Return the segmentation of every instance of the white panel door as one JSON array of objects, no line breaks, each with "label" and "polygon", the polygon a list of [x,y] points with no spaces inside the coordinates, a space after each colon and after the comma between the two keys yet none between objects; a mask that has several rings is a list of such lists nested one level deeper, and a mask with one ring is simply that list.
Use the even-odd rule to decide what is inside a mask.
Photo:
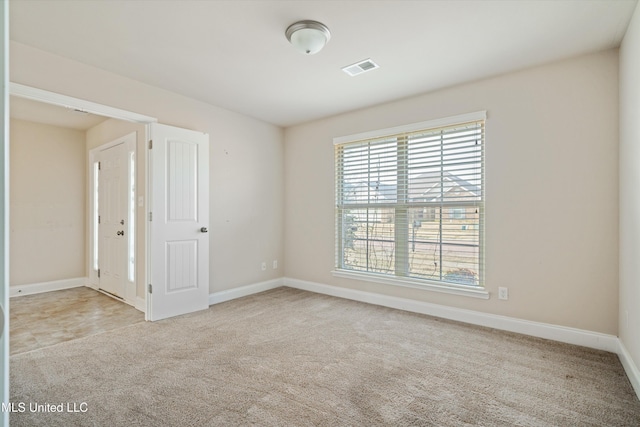
[{"label": "white panel door", "polygon": [[150,285],[147,291],[147,318],[152,321],[188,313],[208,308],[209,284],[209,240],[207,230],[209,218],[209,138],[207,134],[158,124],[151,124],[151,147],[149,151],[150,195],[149,271]]},{"label": "white panel door", "polygon": [[126,234],[128,218],[128,158],[130,147],[125,142],[99,152],[98,158],[100,163],[98,185],[98,202],[99,220],[98,231],[99,245],[98,249],[99,267],[99,288],[109,293],[121,298],[125,297],[127,278],[127,252],[128,240]]}]

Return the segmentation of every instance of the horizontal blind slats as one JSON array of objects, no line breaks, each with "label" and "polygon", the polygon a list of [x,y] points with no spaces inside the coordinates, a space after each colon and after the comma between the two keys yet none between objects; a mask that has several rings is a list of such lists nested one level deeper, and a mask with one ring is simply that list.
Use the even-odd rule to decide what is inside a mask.
[{"label": "horizontal blind slats", "polygon": [[337,268],[421,278],[449,283],[479,286],[481,277],[480,254],[484,213],[483,203],[484,121],[481,121],[345,143],[336,145],[336,216]]}]

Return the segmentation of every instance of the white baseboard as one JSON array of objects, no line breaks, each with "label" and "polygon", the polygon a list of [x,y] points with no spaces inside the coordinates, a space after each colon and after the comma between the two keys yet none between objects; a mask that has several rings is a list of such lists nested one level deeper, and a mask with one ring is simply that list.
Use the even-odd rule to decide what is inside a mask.
[{"label": "white baseboard", "polygon": [[14,286],[10,286],[10,297],[22,296],[66,289],[84,286],[89,283],[89,279],[86,277],[80,277],[78,278],[66,279],[47,282],[38,283]]},{"label": "white baseboard", "polygon": [[619,341],[619,348],[617,353],[621,362],[630,381],[637,395],[640,399],[640,371],[626,348],[622,342],[623,341]]},{"label": "white baseboard", "polygon": [[502,316],[407,299],[311,282],[288,278],[284,278],[284,286],[358,301],[413,312],[419,313],[496,329],[519,333],[536,337],[617,353],[619,349],[619,341],[616,336],[572,328]]},{"label": "white baseboard", "polygon": [[283,279],[281,278],[271,280],[222,291],[216,292],[209,295],[209,305],[212,305],[261,292],[273,289],[283,286]]}]

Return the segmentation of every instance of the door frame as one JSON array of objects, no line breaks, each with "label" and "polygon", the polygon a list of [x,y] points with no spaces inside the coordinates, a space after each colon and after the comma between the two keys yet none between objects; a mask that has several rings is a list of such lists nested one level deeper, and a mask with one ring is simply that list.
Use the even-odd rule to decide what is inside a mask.
[{"label": "door frame", "polygon": [[[81,99],[13,82],[9,82],[9,95],[58,106],[84,111],[92,114],[124,121],[143,124],[148,137],[150,124],[158,122],[157,118]],[[145,224],[144,235],[144,256],[148,261],[149,255],[148,241],[149,229],[149,222],[144,220]],[[145,152],[145,187],[149,187],[149,170],[148,157]],[[145,291],[145,300],[142,308],[137,303],[135,307],[145,312],[145,319],[147,316],[146,310],[147,302],[147,294]],[[92,257],[88,257],[86,268],[90,275],[92,270]],[[144,283],[148,283],[148,273],[147,268],[144,269]],[[144,208],[147,213],[149,206],[146,199]],[[84,217],[91,216],[88,211]],[[136,239],[136,244],[138,244],[140,239]],[[91,190],[89,197],[93,197]],[[5,159],[8,165],[9,159]],[[136,152],[136,156],[141,155]]]}]

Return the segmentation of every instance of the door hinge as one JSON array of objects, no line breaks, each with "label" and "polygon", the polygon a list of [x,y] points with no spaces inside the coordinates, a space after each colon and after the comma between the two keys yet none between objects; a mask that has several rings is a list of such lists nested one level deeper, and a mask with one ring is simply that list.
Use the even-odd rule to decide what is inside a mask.
[{"label": "door hinge", "polygon": [[151,223],[152,219],[152,212],[149,212],[149,220]]},{"label": "door hinge", "polygon": [[101,162],[98,162],[98,170],[101,170]]},{"label": "door hinge", "polygon": [[153,145],[153,141],[151,140],[149,140],[149,149],[152,149]]},{"label": "door hinge", "polygon": [[151,295],[152,291],[152,284],[148,284],[148,293],[150,293]]},{"label": "door hinge", "polygon": [[98,219],[98,224],[102,223],[101,222],[101,217],[99,214]]},{"label": "door hinge", "polygon": [[98,268],[97,273],[98,278],[100,278],[101,274],[100,268],[99,270]]}]

